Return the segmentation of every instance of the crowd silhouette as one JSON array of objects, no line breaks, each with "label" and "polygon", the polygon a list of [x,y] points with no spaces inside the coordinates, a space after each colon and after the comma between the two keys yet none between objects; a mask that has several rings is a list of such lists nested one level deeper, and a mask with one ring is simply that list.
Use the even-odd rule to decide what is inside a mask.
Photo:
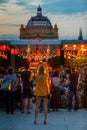
[{"label": "crowd silhouette", "polygon": [[[43,123],[46,124],[47,122],[47,113],[50,112],[56,112],[60,110],[58,109],[65,109],[70,112],[71,110],[77,111],[82,108],[86,109],[87,111],[87,67],[84,67],[83,70],[77,71],[76,72],[75,68],[70,69],[63,71],[63,73],[61,69],[57,70],[53,70],[49,72],[45,70],[47,69],[41,63],[40,65],[37,69],[37,73],[33,73],[29,68],[29,67],[28,63],[25,67],[24,71],[23,71],[19,73],[14,73],[13,69],[11,67],[4,73],[0,73],[0,109],[1,109],[5,110],[6,114],[14,114],[15,110],[18,109],[19,109],[22,114],[26,112],[26,114],[30,114],[31,113],[30,110],[33,109],[33,105],[35,105],[35,113],[34,124],[37,124],[38,114],[40,112],[44,112],[44,119]],[[3,88],[1,87],[7,75],[8,76],[12,82],[11,86],[11,90],[3,90]]]}]

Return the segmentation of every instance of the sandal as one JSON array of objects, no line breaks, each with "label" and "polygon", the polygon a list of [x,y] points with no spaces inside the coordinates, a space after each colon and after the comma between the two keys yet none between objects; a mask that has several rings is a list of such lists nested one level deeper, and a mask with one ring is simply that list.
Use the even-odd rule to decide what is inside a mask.
[{"label": "sandal", "polygon": [[37,124],[37,121],[35,119],[34,124]]},{"label": "sandal", "polygon": [[30,114],[32,112],[28,111],[30,112],[26,112],[26,114]]},{"label": "sandal", "polygon": [[47,124],[46,120],[45,122],[44,120],[43,124]]},{"label": "sandal", "polygon": [[24,113],[24,110],[22,110],[21,113]]}]

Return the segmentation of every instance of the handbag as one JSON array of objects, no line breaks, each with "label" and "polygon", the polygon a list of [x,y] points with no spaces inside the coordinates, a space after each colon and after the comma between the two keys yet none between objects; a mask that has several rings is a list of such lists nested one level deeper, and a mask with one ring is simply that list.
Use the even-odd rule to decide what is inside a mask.
[{"label": "handbag", "polygon": [[11,80],[7,80],[3,82],[2,81],[1,88],[3,90],[9,90],[10,92],[11,88]]},{"label": "handbag", "polygon": [[54,90],[53,79],[51,81],[51,93],[55,91]]}]

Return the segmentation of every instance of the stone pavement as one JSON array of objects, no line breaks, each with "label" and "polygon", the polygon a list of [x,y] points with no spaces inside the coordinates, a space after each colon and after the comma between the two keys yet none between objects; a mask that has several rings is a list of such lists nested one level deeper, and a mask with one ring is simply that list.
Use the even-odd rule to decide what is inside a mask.
[{"label": "stone pavement", "polygon": [[87,111],[86,111],[83,109],[79,109],[78,112],[76,112],[72,110],[71,112],[67,112],[66,109],[59,109],[59,111],[57,112],[52,112],[52,110],[49,114],[48,112],[47,124],[45,126],[43,123],[43,113],[39,113],[38,118],[38,124],[33,124],[34,116],[34,109],[35,108],[31,109],[31,114],[27,114],[25,113],[23,114],[19,112],[21,111],[17,110],[15,111],[14,115],[9,114],[8,116],[4,111],[5,110],[0,110],[0,130],[87,130]]}]

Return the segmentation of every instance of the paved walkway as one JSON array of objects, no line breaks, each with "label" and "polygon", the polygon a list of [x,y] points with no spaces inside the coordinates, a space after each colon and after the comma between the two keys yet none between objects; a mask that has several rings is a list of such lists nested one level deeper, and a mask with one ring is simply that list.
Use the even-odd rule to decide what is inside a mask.
[{"label": "paved walkway", "polygon": [[87,130],[87,111],[86,111],[83,109],[78,110],[78,112],[76,112],[72,110],[71,112],[67,112],[66,109],[61,109],[57,112],[52,112],[48,113],[47,125],[44,125],[43,122],[43,113],[39,113],[38,120],[38,124],[36,125],[33,124],[34,116],[34,107],[31,111],[31,114],[25,114],[27,113],[21,114],[19,110],[16,110],[14,115],[9,115],[11,114],[7,115],[3,110],[0,110],[0,130]]}]

